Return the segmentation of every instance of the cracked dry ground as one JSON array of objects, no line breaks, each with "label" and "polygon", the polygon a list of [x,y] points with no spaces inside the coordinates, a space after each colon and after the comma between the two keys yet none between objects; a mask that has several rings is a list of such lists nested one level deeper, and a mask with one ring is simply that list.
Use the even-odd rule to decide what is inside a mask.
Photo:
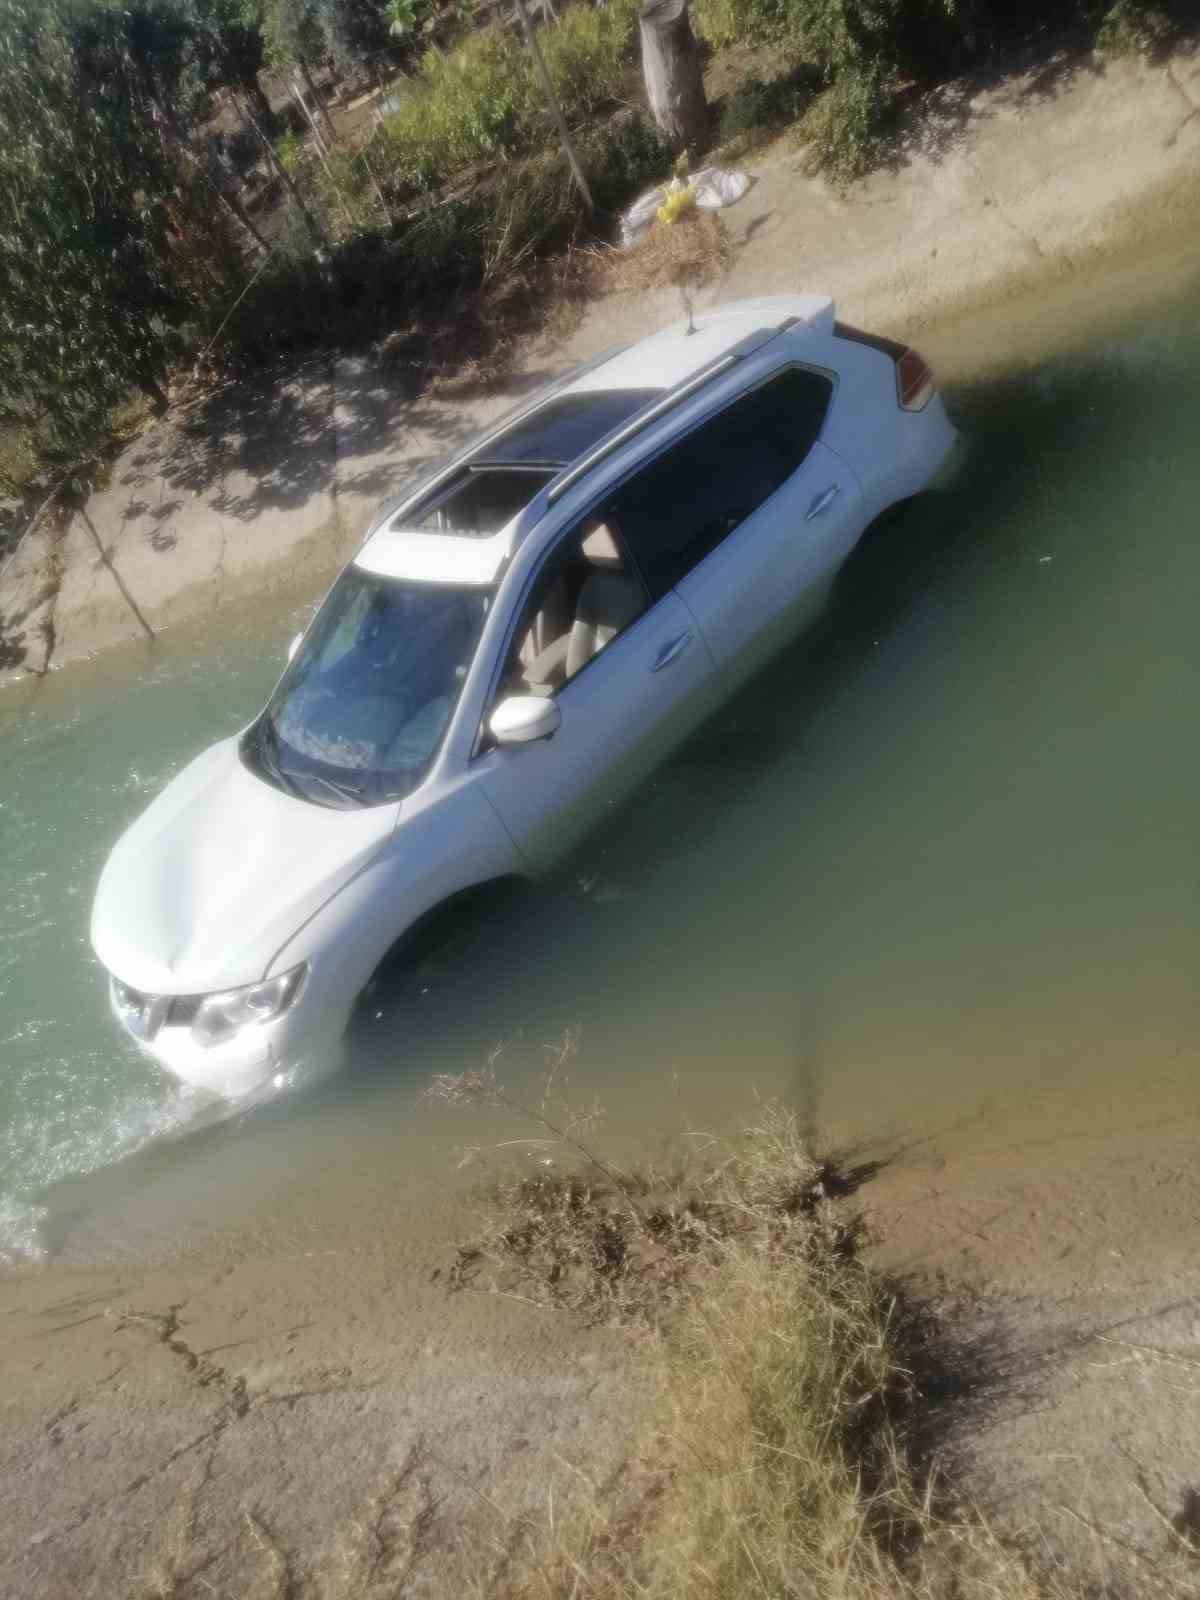
[{"label": "cracked dry ground", "polygon": [[533,1309],[488,1295],[448,1294],[437,1265],[447,1254],[429,1244],[423,1262],[396,1251],[326,1252],[194,1272],[61,1270],[16,1274],[0,1284],[0,1468],[4,1537],[0,1544],[0,1596],[240,1596],[330,1600],[463,1593],[465,1566],[501,1549],[511,1515],[543,1508],[580,1466],[607,1471],[624,1446],[616,1390],[620,1346],[615,1336],[571,1329]]}]

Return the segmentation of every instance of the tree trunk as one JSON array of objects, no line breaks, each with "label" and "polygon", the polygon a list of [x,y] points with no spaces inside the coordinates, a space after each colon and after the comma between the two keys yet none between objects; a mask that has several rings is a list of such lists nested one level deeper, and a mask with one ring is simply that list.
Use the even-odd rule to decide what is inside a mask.
[{"label": "tree trunk", "polygon": [[308,206],[291,176],[283,165],[268,136],[255,117],[248,102],[243,100],[242,109],[245,119],[259,138],[269,162],[298,209],[313,241],[320,260],[323,256],[327,259],[332,247],[329,237]]},{"label": "tree trunk", "polygon": [[318,91],[309,67],[304,58],[300,55],[297,59],[297,65],[311,98],[324,125],[327,143],[332,145],[336,139],[336,133],[327,107],[323,97]]},{"label": "tree trunk", "polygon": [[658,126],[676,151],[706,143],[708,131],[708,110],[703,84],[700,54],[690,24],[688,0],[643,0],[640,21],[644,77],[651,111]]},{"label": "tree trunk", "polygon": [[259,127],[270,139],[278,133],[278,120],[264,91],[256,73],[247,73],[237,86],[252,106],[255,119]]},{"label": "tree trunk", "polygon": [[595,212],[595,203],[551,80],[529,16],[525,0],[516,0],[516,7],[527,47],[549,108],[556,123],[561,141],[577,186],[589,211]]},{"label": "tree trunk", "polygon": [[260,250],[268,256],[271,252],[271,247],[255,224],[232,187],[225,188],[209,176],[209,180],[220,201],[224,204],[234,218],[249,235]]}]

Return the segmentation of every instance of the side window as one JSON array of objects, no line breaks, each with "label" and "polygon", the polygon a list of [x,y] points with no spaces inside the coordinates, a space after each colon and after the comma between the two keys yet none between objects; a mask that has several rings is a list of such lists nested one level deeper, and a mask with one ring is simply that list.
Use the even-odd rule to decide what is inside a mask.
[{"label": "side window", "polygon": [[665,452],[620,489],[610,506],[653,596],[660,598],[784,483],[807,457],[819,434],[832,396],[832,381],[821,374],[798,368],[787,370],[733,404]]},{"label": "side window", "polygon": [[498,698],[513,694],[553,695],[580,671],[647,608],[649,601],[644,585],[627,555],[615,519],[591,516],[561,541],[542,568],[518,622],[501,679]]},{"label": "side window", "polygon": [[333,632],[321,649],[319,660],[315,664],[319,671],[325,671],[346,655],[365,630],[372,608],[372,594],[369,586],[363,585],[338,622]]}]

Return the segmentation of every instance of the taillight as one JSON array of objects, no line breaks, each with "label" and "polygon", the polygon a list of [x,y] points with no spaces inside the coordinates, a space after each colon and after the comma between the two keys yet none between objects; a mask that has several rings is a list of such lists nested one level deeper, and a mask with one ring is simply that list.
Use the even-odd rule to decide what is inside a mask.
[{"label": "taillight", "polygon": [[928,404],[936,391],[932,370],[922,356],[916,351],[910,348],[904,350],[895,362],[898,400],[902,409],[912,412],[919,412]]}]

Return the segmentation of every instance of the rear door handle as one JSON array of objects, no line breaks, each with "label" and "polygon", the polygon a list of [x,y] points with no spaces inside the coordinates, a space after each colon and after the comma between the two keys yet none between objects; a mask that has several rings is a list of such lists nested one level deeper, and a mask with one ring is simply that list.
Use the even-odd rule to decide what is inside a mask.
[{"label": "rear door handle", "polygon": [[832,504],[840,492],[840,484],[834,483],[816,496],[811,503],[807,511],[805,521],[812,521],[826,511]]},{"label": "rear door handle", "polygon": [[687,631],[672,640],[668,641],[661,647],[650,668],[651,673],[657,672],[669,666],[680,657],[692,642],[694,636],[691,631]]}]

